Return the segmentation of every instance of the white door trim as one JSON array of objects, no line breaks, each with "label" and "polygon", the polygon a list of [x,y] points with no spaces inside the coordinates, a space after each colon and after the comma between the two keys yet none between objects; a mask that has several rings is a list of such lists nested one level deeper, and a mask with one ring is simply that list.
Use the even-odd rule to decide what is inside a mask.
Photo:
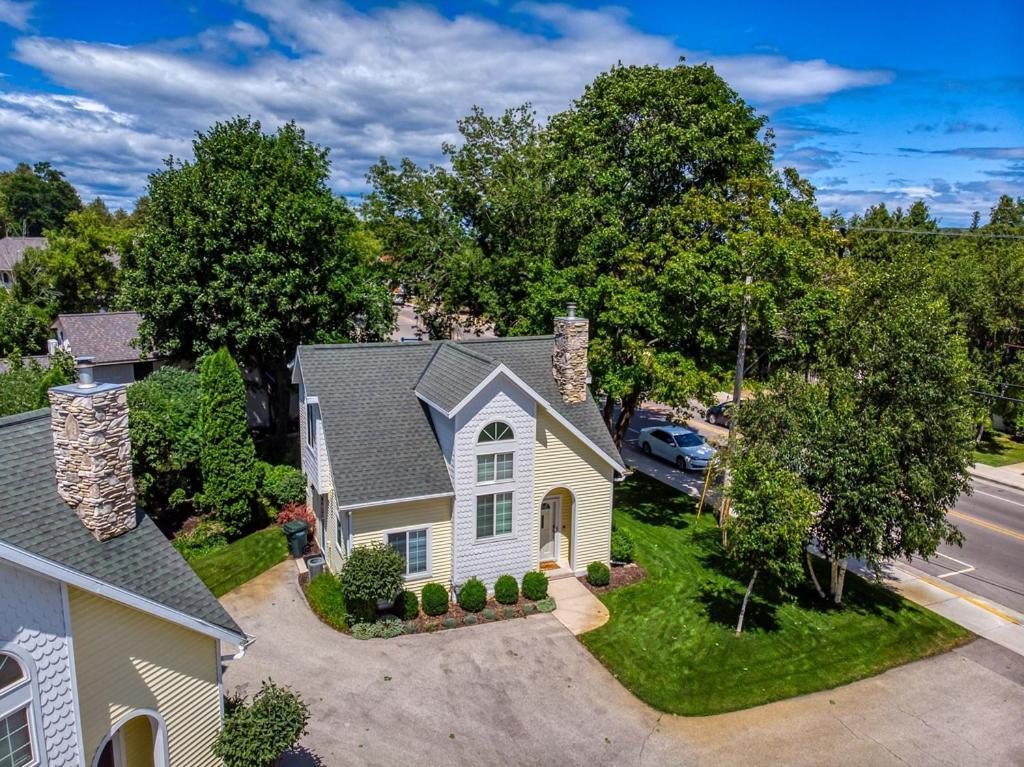
[{"label": "white door trim", "polygon": [[[538,557],[539,561],[559,561],[561,537],[561,499],[558,495],[550,498],[545,498],[542,503],[549,503],[551,507],[551,511],[552,519],[549,524],[551,535],[552,557],[549,559],[543,556],[544,543],[539,544]],[[544,532],[542,528],[540,537],[542,540]]]}]

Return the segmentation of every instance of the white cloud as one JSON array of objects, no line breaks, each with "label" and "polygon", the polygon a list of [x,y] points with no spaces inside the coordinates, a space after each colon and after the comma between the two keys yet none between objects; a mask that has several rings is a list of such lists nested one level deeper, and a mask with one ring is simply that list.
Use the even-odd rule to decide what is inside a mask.
[{"label": "white cloud", "polygon": [[0,0],[0,24],[5,24],[19,30],[25,30],[28,26],[28,21],[31,15],[35,3],[34,0]]},{"label": "white cloud", "polygon": [[[80,97],[0,93],[0,129],[6,137],[0,156],[64,159],[72,181],[95,194],[98,165],[124,151],[124,169],[108,168],[104,183],[126,197],[142,192],[146,176],[168,152],[180,153],[194,132],[235,114],[249,114],[271,127],[294,118],[312,139],[332,148],[336,188],[347,193],[362,189],[365,170],[380,155],[409,155],[421,161],[436,159],[441,141],[454,139],[455,123],[475,104],[494,112],[529,100],[542,117],[564,109],[595,75],[616,63],[672,65],[684,53],[690,62],[709,60],[741,95],[766,108],[821,99],[845,89],[887,82],[885,72],[847,69],[821,61],[791,61],[779,55],[708,57],[683,50],[670,38],[638,31],[620,10],[581,10],[562,5],[524,3],[513,7],[531,33],[470,13],[449,18],[426,6],[410,5],[361,12],[340,3],[282,0],[247,0],[247,10],[261,21],[259,26],[242,21],[205,30],[195,39],[130,46],[26,36],[15,42],[15,57]],[[71,136],[77,123],[82,126],[81,136]]]}]

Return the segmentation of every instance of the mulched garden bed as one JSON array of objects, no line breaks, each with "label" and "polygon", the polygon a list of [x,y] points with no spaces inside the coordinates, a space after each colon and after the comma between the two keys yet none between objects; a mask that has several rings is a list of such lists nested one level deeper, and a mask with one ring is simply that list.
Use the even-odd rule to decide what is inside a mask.
[{"label": "mulched garden bed", "polygon": [[648,577],[646,571],[634,562],[626,565],[613,565],[610,569],[610,580],[608,585],[599,587],[592,586],[584,575],[577,579],[594,594],[601,594],[619,588],[637,583]]}]

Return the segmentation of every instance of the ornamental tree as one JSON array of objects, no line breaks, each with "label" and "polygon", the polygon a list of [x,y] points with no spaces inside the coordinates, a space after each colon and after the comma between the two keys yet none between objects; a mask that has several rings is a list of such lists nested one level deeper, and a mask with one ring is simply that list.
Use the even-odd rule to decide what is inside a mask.
[{"label": "ornamental tree", "polygon": [[392,602],[404,586],[405,560],[394,548],[379,542],[366,546],[355,547],[343,565],[339,575],[345,598],[351,612],[361,621],[373,620],[378,600]]},{"label": "ornamental tree", "polygon": [[251,524],[258,492],[258,470],[255,450],[247,423],[245,386],[239,367],[225,347],[200,359],[199,368],[200,402],[199,415],[200,441],[200,466],[203,483],[200,505],[222,523],[227,533],[234,537],[243,534]]},{"label": "ornamental tree", "polygon": [[292,122],[267,135],[258,121],[240,117],[214,126],[193,141],[194,159],[185,161],[169,158],[164,168],[150,176],[146,211],[133,254],[124,260],[124,302],[143,314],[142,338],[178,358],[192,359],[225,346],[245,368],[258,373],[269,398],[272,422],[280,436],[287,431],[290,381],[288,366],[299,344],[377,338],[391,329],[392,311],[388,291],[378,276],[379,255],[347,204],[328,189],[330,166],[327,150],[307,140],[303,131]]},{"label": "ornamental tree", "polygon": [[226,716],[223,727],[212,747],[214,756],[222,760],[226,767],[272,767],[286,750],[297,744],[300,737],[305,734],[309,718],[309,708],[291,688],[278,686],[268,679],[262,685],[250,704],[236,703],[234,709]]},{"label": "ornamental tree", "polygon": [[761,574],[783,585],[795,583],[801,578],[803,553],[807,544],[813,516],[818,506],[817,498],[796,473],[785,468],[769,450],[740,443],[734,449],[730,459],[732,478],[729,493],[738,516],[731,527],[728,556],[749,579],[737,622],[736,635],[741,634],[747,606],[757,578]]}]

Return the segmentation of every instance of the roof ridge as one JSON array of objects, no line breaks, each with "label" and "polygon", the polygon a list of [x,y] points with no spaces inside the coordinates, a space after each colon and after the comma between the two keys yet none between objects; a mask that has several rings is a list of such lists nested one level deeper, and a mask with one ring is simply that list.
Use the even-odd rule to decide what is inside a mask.
[{"label": "roof ridge", "polygon": [[427,362],[421,370],[416,382],[413,387],[414,392],[419,386],[423,379],[440,350],[443,348],[443,344],[438,344],[431,355]]},{"label": "roof ridge", "polygon": [[132,314],[142,317],[141,313],[134,310],[118,310],[114,311],[103,311],[72,313],[62,313],[57,315],[57,319],[64,317],[108,316]]},{"label": "roof ridge", "polygon": [[1,417],[0,418],[0,428],[44,418],[49,416],[50,410],[49,406],[38,409]]},{"label": "roof ridge", "polygon": [[461,347],[461,342],[447,340],[439,344],[439,347],[449,347],[464,355],[496,366],[501,364],[492,358],[474,351],[469,350]]},{"label": "roof ridge", "polygon": [[514,336],[465,339],[460,341],[452,342],[460,345],[465,344],[505,343],[523,341],[554,340],[554,334],[547,334],[546,335]]}]

